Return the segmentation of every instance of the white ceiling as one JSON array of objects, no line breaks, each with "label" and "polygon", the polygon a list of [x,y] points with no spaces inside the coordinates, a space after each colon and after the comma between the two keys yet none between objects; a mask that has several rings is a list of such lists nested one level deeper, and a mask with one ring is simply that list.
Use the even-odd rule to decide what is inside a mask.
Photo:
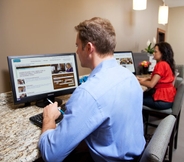
[{"label": "white ceiling", "polygon": [[165,4],[169,6],[170,7],[175,7],[184,6],[184,0],[165,0]]}]

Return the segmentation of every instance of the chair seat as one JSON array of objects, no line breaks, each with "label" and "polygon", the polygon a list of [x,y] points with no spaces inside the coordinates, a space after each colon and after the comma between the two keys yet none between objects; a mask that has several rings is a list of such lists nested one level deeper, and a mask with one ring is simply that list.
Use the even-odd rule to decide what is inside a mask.
[{"label": "chair seat", "polygon": [[172,108],[167,109],[163,110],[159,110],[153,109],[149,107],[143,105],[143,110],[153,111],[167,114],[172,114],[173,110],[172,112]]}]

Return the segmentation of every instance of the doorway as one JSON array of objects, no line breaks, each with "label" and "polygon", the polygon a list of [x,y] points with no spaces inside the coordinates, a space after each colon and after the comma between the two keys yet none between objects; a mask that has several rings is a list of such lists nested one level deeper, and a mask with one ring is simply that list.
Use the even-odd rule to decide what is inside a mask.
[{"label": "doorway", "polygon": [[157,28],[157,43],[161,42],[165,42],[165,30],[163,30],[159,28]]}]

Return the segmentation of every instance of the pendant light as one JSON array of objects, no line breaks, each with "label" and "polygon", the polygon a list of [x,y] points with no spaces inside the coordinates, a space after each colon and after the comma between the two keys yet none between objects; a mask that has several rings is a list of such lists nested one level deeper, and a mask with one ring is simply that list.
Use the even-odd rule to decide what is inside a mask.
[{"label": "pendant light", "polygon": [[147,7],[147,0],[133,0],[133,10],[145,10]]},{"label": "pendant light", "polygon": [[163,24],[164,25],[168,23],[168,15],[169,9],[167,5],[166,7],[164,0],[162,1],[164,2],[163,6],[160,6],[159,9],[158,18],[158,22],[159,24]]}]

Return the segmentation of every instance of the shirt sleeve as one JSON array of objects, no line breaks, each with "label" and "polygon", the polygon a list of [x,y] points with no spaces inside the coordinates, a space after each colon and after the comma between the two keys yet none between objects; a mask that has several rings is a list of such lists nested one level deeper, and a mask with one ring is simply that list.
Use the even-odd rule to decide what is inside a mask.
[{"label": "shirt sleeve", "polygon": [[157,74],[161,76],[162,77],[163,77],[166,70],[166,66],[164,62],[159,62],[161,63],[157,63],[154,69],[154,74]]},{"label": "shirt sleeve", "polygon": [[79,87],[78,87],[72,95],[66,105],[67,109],[65,112],[63,120],[59,123],[56,129],[48,130],[41,135],[39,142],[39,146],[42,156],[42,158],[46,161],[62,161],[76,146],[92,132],[105,120],[104,117],[103,113],[101,112],[97,102],[95,100],[86,90]]}]

